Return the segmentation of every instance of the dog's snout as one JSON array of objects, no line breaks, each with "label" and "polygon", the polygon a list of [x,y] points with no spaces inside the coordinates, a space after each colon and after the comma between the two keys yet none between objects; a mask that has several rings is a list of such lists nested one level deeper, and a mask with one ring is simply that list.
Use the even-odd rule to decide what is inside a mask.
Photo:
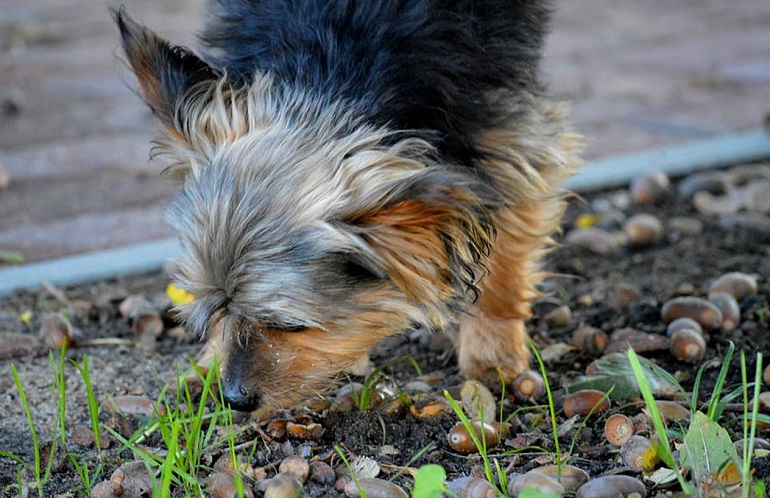
[{"label": "dog's snout", "polygon": [[261,396],[255,391],[246,389],[238,379],[227,375],[222,380],[222,394],[225,402],[229,404],[231,408],[240,411],[248,412],[256,410],[260,406]]},{"label": "dog's snout", "polygon": [[252,352],[248,346],[244,346],[234,343],[231,347],[221,375],[222,393],[224,399],[233,409],[241,411],[252,411],[260,407],[262,397],[254,382],[254,376],[251,370],[253,363]]}]

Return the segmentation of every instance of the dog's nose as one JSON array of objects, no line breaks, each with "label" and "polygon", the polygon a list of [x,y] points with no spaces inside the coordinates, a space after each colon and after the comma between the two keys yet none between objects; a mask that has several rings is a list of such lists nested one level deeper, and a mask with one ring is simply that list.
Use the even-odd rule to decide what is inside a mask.
[{"label": "dog's nose", "polygon": [[254,411],[259,407],[261,398],[257,392],[250,392],[242,387],[240,383],[235,379],[229,376],[225,376],[223,380],[222,393],[225,402],[229,404],[232,409],[247,412]]}]

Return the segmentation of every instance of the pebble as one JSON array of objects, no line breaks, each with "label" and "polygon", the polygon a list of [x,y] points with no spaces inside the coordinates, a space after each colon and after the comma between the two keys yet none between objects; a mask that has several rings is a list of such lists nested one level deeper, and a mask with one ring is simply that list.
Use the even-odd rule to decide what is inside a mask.
[{"label": "pebble", "polygon": [[[143,396],[135,395],[119,395],[111,398],[102,404],[103,408],[110,412],[118,412],[127,415],[131,415],[145,417],[149,417],[155,412],[156,408],[152,401]],[[161,406],[157,406],[158,413],[165,413],[165,409]]]},{"label": "pebble", "polygon": [[766,244],[770,243],[770,217],[760,213],[750,212],[727,215],[720,216],[719,224],[723,229],[736,232],[748,243],[753,243]]},{"label": "pebble", "polygon": [[692,237],[699,236],[703,231],[703,222],[695,218],[681,217],[673,217],[668,219],[668,226],[671,231],[685,237]]},{"label": "pebble", "polygon": [[42,354],[46,350],[37,337],[26,334],[9,332],[2,334],[2,339],[0,342],[0,360],[4,360],[22,357],[22,356]]}]

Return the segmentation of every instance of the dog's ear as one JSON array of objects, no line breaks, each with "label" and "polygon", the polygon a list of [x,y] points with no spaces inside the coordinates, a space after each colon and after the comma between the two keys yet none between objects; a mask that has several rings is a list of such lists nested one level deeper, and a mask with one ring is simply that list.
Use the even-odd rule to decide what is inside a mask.
[{"label": "dog's ear", "polygon": [[129,17],[124,8],[110,10],[119,28],[122,40],[122,45],[130,65],[138,80],[142,95],[154,114],[166,128],[174,133],[178,133],[175,119],[183,97],[194,86],[202,83],[216,81],[217,75],[213,69],[189,50],[183,47],[172,45],[159,37],[154,32],[139,24]]},{"label": "dog's ear", "polygon": [[411,300],[426,303],[445,302],[453,298],[476,293],[478,284],[485,271],[485,264],[494,235],[491,214],[497,201],[496,196],[481,184],[458,175],[429,168],[398,185],[389,200],[382,206],[370,210],[352,219],[351,223],[361,229],[360,235],[377,256],[386,273]]}]

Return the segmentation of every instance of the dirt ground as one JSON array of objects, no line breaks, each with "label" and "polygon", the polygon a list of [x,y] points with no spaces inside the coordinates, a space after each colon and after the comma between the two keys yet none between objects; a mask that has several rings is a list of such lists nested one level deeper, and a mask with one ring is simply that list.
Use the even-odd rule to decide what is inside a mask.
[{"label": "dirt ground", "polygon": [[[548,378],[555,391],[559,425],[568,421],[561,407],[565,394],[564,386],[585,372],[586,367],[603,353],[582,353],[570,347],[574,331],[585,325],[601,329],[612,338],[628,327],[650,334],[634,348],[675,376],[689,390],[698,366],[712,358],[718,361],[706,370],[699,399],[707,401],[730,340],[747,356],[750,373],[754,369],[754,352],[770,352],[768,316],[770,309],[770,224],[758,214],[766,223],[737,221],[734,214],[702,214],[684,190],[671,195],[657,205],[635,204],[625,188],[573,200],[565,220],[564,232],[569,235],[577,224],[593,223],[615,233],[632,214],[649,213],[663,221],[664,233],[661,242],[649,247],[620,246],[615,253],[603,256],[569,242],[551,253],[547,269],[561,276],[550,278],[544,286],[551,296],[534,304],[535,316],[528,325],[534,342],[546,357]],[[84,343],[101,338],[105,344],[71,348],[66,355],[76,361],[88,356],[94,393],[101,404],[101,422],[116,425],[105,404],[109,398],[130,393],[155,401],[166,384],[185,368],[197,348],[166,315],[162,335],[141,347],[130,320],[119,314],[118,306],[127,296],[141,294],[161,313],[169,307],[164,274],[129,277],[70,289],[19,293],[0,302],[0,335],[36,338],[45,312],[66,310]],[[387,402],[369,411],[331,407],[317,400],[304,408],[282,413],[255,425],[252,419],[237,416],[241,457],[270,477],[287,454],[339,464],[331,449],[338,444],[353,456],[366,456],[378,462],[385,478],[399,466],[417,467],[433,462],[445,468],[450,479],[465,475],[482,475],[480,456],[459,454],[447,443],[447,433],[458,420],[451,412],[420,418]],[[0,448],[30,462],[33,456],[31,433],[10,369],[14,366],[23,385],[41,443],[50,442],[55,435],[56,398],[47,351],[36,346],[14,346],[6,339],[0,353],[0,404],[3,418]],[[660,308],[674,296],[706,297],[711,282],[728,272],[745,272],[758,281],[758,291],[739,299],[741,317],[733,330],[708,333],[705,359],[692,365],[675,359],[669,351]],[[372,359],[387,377],[385,396],[399,389],[416,401],[422,396],[436,403],[445,388],[458,395],[462,382],[453,356],[443,349],[440,336],[428,339],[417,334],[406,334],[377,349]],[[611,413],[639,416],[641,406],[631,400],[616,402],[608,412],[592,415],[585,427],[576,424],[562,434],[562,450],[575,440],[569,463],[588,472],[592,478],[608,474],[626,474],[642,479],[641,473],[620,460],[617,449],[606,441],[601,427]],[[502,405],[503,417],[510,417],[511,431],[491,453],[511,477],[550,462],[544,452],[530,451],[514,454],[510,451],[526,445],[555,449],[545,408],[528,411],[517,410],[526,405],[508,395]],[[84,381],[72,365],[66,366],[68,450],[94,463],[94,447],[76,437],[76,427],[89,427]],[[84,493],[80,481],[67,459],[58,458],[44,494]],[[322,435],[305,440],[275,433],[274,420],[307,421],[308,417],[325,428]],[[16,496],[19,464],[8,458],[0,458],[0,495]],[[106,479],[117,467],[134,458],[112,439],[100,479]],[[740,190],[745,182],[766,182],[769,173],[764,165],[749,175],[733,171],[731,189]],[[307,481],[302,496],[345,496],[331,485]],[[738,410],[727,410],[722,421],[734,441],[742,438]],[[770,463],[766,457],[754,459],[755,477],[770,478]],[[726,393],[741,383],[737,358],[727,378]],[[572,312],[565,320],[554,319],[550,311],[565,304]],[[141,417],[128,418],[130,429],[139,429]],[[406,489],[412,480],[402,475],[394,480]],[[652,430],[643,423],[639,433],[648,437]],[[717,189],[705,179],[700,188]],[[144,444],[163,447],[157,438]],[[25,312],[31,312],[31,320],[22,324]],[[768,429],[761,429],[758,436],[770,437]],[[213,463],[220,452],[213,450],[209,456]],[[343,379],[341,391],[352,381]],[[645,480],[649,491],[658,492]],[[335,401],[334,391],[326,397]]]}]

